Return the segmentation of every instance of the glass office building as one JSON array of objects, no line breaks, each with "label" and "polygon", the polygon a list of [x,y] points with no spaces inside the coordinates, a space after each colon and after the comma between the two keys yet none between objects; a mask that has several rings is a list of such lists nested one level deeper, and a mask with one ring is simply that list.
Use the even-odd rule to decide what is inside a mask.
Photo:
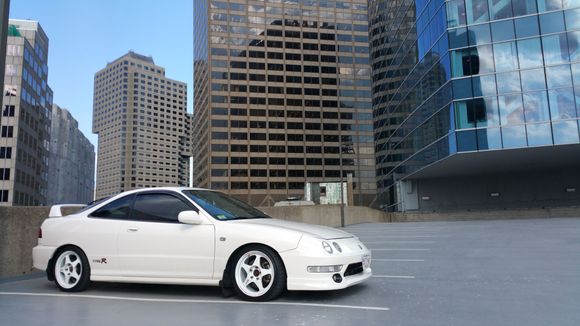
[{"label": "glass office building", "polygon": [[580,0],[445,0],[401,1],[370,0],[369,10],[371,23],[370,34],[378,189],[382,206],[386,211],[516,207],[539,205],[564,205],[580,202],[576,188],[580,188],[579,162],[580,54]]},{"label": "glass office building", "polygon": [[366,0],[322,1],[300,0],[291,1],[237,0],[222,1],[196,0],[194,8],[194,148],[193,185],[225,191],[256,205],[271,205],[275,202],[304,195],[306,183],[330,183],[346,181],[348,175],[353,175],[355,204],[368,204],[375,198],[376,188],[375,177],[368,32],[368,8]]}]

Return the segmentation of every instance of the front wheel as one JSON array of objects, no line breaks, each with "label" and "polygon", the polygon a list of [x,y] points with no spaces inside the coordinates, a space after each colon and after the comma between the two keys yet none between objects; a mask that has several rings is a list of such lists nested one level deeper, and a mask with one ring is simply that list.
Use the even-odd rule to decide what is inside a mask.
[{"label": "front wheel", "polygon": [[85,290],[88,286],[90,281],[90,268],[86,256],[79,248],[73,247],[64,247],[55,257],[55,262],[53,267],[55,283],[62,291],[69,292],[76,292]]},{"label": "front wheel", "polygon": [[267,301],[278,297],[286,287],[286,272],[282,261],[275,251],[267,247],[259,245],[252,245],[239,252],[235,259],[236,264],[234,268],[234,286],[237,293],[242,299],[250,301]]}]

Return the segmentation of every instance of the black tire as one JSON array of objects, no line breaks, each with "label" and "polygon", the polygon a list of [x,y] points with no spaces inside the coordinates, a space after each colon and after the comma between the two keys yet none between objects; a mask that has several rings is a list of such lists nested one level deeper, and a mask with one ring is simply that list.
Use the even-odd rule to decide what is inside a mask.
[{"label": "black tire", "polygon": [[[270,248],[262,245],[250,245],[239,251],[233,258],[230,269],[231,281],[239,298],[248,301],[262,302],[274,299],[281,295],[286,288],[286,282],[287,274],[282,260],[278,254]],[[244,287],[242,280],[244,275],[253,279],[251,283]],[[255,268],[251,273],[247,273],[240,268],[240,264],[250,267]],[[262,284],[262,289],[258,289],[258,284]],[[257,264],[262,266],[256,266],[256,259],[258,259]],[[269,274],[273,276],[268,279]],[[249,266],[248,262],[253,265]]]},{"label": "black tire", "polygon": [[58,251],[54,256],[52,270],[54,277],[54,282],[61,291],[68,292],[78,292],[83,291],[90,285],[90,266],[87,258],[83,251],[79,248],[74,246],[67,246],[58,250]]}]

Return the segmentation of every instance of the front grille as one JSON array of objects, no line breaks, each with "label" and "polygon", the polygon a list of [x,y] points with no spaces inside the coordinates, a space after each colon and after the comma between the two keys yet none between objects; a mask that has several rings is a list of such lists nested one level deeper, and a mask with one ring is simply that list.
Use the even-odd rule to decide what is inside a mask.
[{"label": "front grille", "polygon": [[363,273],[363,267],[362,262],[357,262],[359,263],[355,263],[348,265],[346,270],[344,274],[344,277],[346,277],[358,274]]}]

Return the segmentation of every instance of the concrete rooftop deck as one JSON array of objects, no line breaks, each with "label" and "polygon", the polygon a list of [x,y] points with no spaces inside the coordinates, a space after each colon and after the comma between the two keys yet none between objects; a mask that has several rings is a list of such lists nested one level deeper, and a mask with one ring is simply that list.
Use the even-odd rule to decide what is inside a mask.
[{"label": "concrete rooftop deck", "polygon": [[554,219],[373,224],[359,224],[345,228],[361,238],[373,252],[374,277],[364,284],[336,292],[289,292],[277,300],[265,303],[247,303],[234,298],[223,298],[218,288],[206,287],[95,283],[86,291],[72,295],[59,291],[41,275],[0,280],[0,325],[68,325],[72,324],[99,325],[360,325],[580,325],[580,219]]}]

